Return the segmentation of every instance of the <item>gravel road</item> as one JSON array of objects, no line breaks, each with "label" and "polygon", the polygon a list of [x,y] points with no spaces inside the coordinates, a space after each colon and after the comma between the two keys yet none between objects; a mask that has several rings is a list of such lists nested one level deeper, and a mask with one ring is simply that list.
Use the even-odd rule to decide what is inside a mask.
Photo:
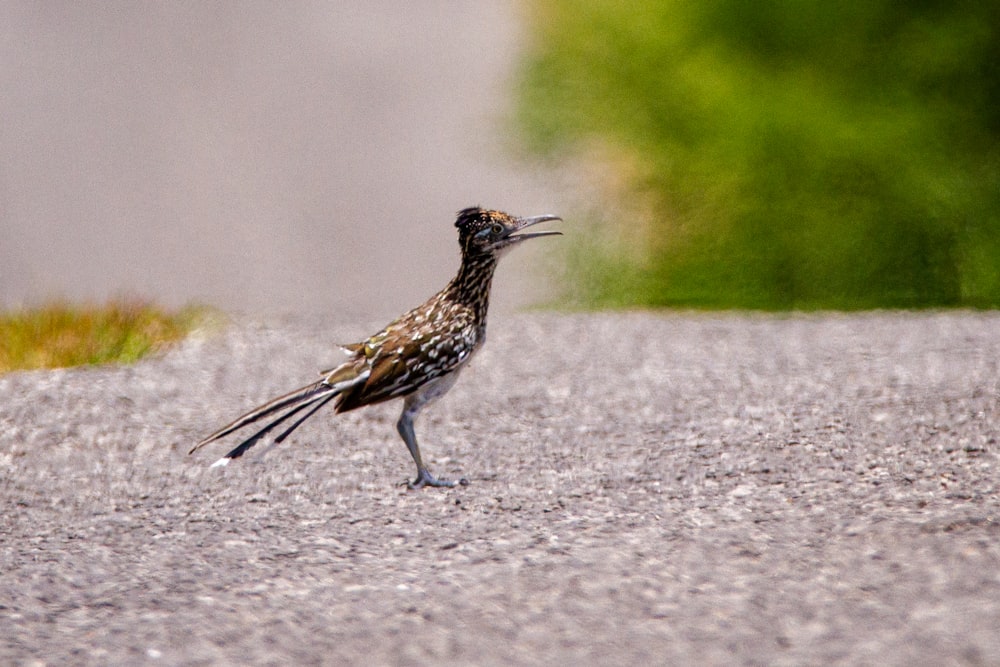
[{"label": "gravel road", "polygon": [[472,482],[454,490],[407,491],[401,484],[413,473],[407,451],[394,432],[397,403],[344,415],[320,414],[287,443],[219,470],[207,467],[229,442],[188,457],[192,442],[261,399],[301,384],[333,356],[332,343],[353,340],[383,322],[333,324],[323,320],[237,321],[136,366],[20,373],[0,377],[0,533],[0,663],[7,664],[801,664],[1000,664],[1000,530],[998,416],[1000,314],[958,313],[790,316],[618,313],[504,315],[491,323],[491,339],[448,396],[416,424],[432,471]]}]

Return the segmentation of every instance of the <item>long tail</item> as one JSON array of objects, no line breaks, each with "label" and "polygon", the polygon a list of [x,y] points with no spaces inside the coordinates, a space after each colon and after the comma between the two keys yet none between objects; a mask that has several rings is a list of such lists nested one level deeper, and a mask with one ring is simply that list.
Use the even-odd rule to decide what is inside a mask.
[{"label": "long tail", "polygon": [[338,382],[331,383],[329,377],[301,388],[279,397],[243,415],[199,442],[188,453],[193,453],[204,446],[248,425],[283,412],[213,464],[213,466],[227,465],[230,460],[238,458],[276,427],[307,408],[311,408],[276,438],[274,443],[279,443],[324,405],[347,389],[368,378],[366,373]]}]

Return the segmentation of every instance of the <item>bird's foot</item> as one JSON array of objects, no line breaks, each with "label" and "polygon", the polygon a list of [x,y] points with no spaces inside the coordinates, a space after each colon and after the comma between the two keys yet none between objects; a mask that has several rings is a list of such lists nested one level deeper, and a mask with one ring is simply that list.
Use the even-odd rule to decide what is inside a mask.
[{"label": "bird's foot", "polygon": [[[435,487],[441,487],[450,488],[456,485],[456,481],[436,478],[426,469],[419,469],[417,478],[413,481],[406,484],[409,489],[419,489],[426,486]],[[463,486],[468,485],[468,480],[462,477],[457,483]]]}]

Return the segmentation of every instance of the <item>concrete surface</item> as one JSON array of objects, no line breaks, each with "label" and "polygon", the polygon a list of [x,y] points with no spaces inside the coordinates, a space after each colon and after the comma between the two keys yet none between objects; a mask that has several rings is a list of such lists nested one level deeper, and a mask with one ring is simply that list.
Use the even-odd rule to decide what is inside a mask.
[{"label": "concrete surface", "polygon": [[416,424],[433,472],[472,481],[454,490],[405,491],[412,464],[393,427],[398,403],[340,416],[322,412],[285,444],[220,469],[207,468],[229,441],[189,457],[184,453],[197,439],[263,398],[304,383],[333,356],[332,343],[353,340],[381,324],[309,320],[241,321],[136,366],[21,373],[0,377],[0,663],[50,665],[427,664],[1000,665],[1000,530],[998,418],[1000,315],[958,312],[777,317],[691,314],[518,315],[493,318],[489,342],[448,396]]}]

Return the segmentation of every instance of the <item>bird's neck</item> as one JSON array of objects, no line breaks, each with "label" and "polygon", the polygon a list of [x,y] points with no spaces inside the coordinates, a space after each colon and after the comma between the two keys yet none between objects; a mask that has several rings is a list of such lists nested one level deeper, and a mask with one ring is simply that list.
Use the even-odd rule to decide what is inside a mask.
[{"label": "bird's neck", "polygon": [[478,321],[485,323],[492,280],[499,259],[493,255],[464,256],[458,273],[447,288],[450,298],[470,307],[473,311]]}]

